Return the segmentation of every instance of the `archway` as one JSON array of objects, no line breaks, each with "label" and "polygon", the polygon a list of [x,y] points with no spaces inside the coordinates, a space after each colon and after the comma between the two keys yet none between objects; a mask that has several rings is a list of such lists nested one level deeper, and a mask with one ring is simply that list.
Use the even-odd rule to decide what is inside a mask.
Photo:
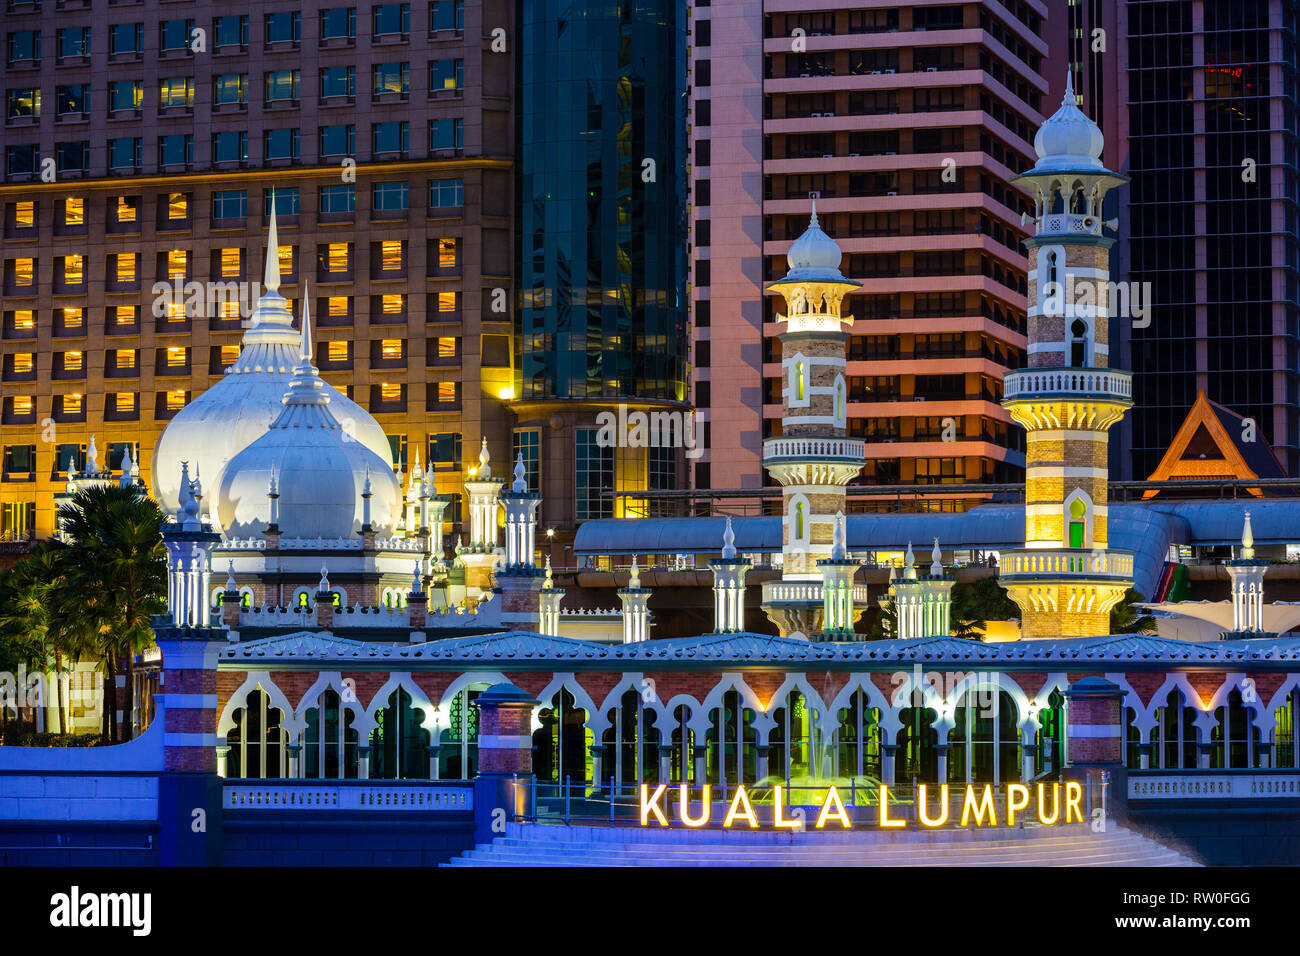
[{"label": "archway", "polygon": [[288,776],[286,749],[289,742],[288,733],[283,727],[284,715],[280,708],[271,706],[269,695],[259,688],[249,693],[244,707],[236,709],[233,714],[234,727],[226,733],[226,741],[229,746],[226,761],[226,777],[270,779]]},{"label": "archway", "polygon": [[1189,704],[1186,696],[1180,687],[1173,687],[1168,693],[1163,704],[1156,708],[1156,725],[1152,734],[1153,753],[1156,758],[1155,767],[1162,769],[1193,769],[1197,767],[1197,731],[1195,722],[1196,712]]},{"label": "archway", "polygon": [[634,689],[629,689],[620,697],[617,706],[608,712],[609,726],[602,734],[603,761],[601,787],[612,778],[618,790],[635,789],[640,783],[659,784],[659,768],[658,751],[660,735],[656,723],[657,715],[654,710],[645,707],[642,695]]},{"label": "archway", "polygon": [[1015,702],[1007,692],[991,684],[984,683],[972,687],[963,694],[954,711],[954,725],[949,734],[948,783],[990,783],[1019,782],[1022,774],[1021,741]]},{"label": "archway", "polygon": [[695,782],[694,764],[692,759],[695,745],[694,731],[690,727],[690,709],[685,705],[679,705],[673,712],[673,729],[671,735],[671,750],[669,770],[670,782],[675,784]]},{"label": "archway", "polygon": [[919,782],[938,783],[938,734],[935,726],[936,714],[933,708],[912,706],[899,710],[901,727],[897,735],[898,750],[896,758],[895,781],[901,784],[911,783],[914,779]]},{"label": "archway", "polygon": [[837,711],[838,727],[836,733],[835,765],[832,769],[834,776],[868,777],[878,779],[882,778],[882,745],[883,733],[880,724],[880,709],[869,704],[866,693],[857,689],[850,698],[848,706]]},{"label": "archway", "polygon": [[478,763],[479,712],[474,702],[482,692],[486,691],[491,685],[485,682],[468,684],[452,697],[448,710],[448,724],[439,734],[439,778],[468,780],[477,774]]},{"label": "archway", "polygon": [[1225,703],[1215,709],[1216,725],[1211,732],[1212,749],[1210,756],[1210,769],[1243,769],[1256,767],[1261,750],[1259,728],[1255,723],[1253,710],[1245,707],[1240,690],[1234,689],[1227,696]]},{"label": "archway", "polygon": [[1035,732],[1034,769],[1035,776],[1050,771],[1059,771],[1065,767],[1067,756],[1066,720],[1065,716],[1064,697],[1058,687],[1049,694],[1047,706],[1038,713],[1039,726]]},{"label": "archway", "polygon": [[376,713],[377,726],[370,736],[371,755],[370,777],[385,779],[429,779],[429,748],[432,736],[422,725],[423,712],[413,706],[411,694],[400,686],[389,696],[387,705]]},{"label": "archway", "polygon": [[321,692],[316,705],[307,710],[303,749],[303,777],[310,779],[354,779],[358,777],[358,732],[354,726],[356,713],[342,704],[339,693],[331,687]]},{"label": "archway", "polygon": [[1300,743],[1295,732],[1295,721],[1297,706],[1300,702],[1300,688],[1293,687],[1286,696],[1282,704],[1278,705],[1274,712],[1273,744],[1274,752],[1273,766],[1291,768],[1300,766]]},{"label": "archway", "polygon": [[587,710],[577,706],[574,695],[563,687],[538,714],[542,727],[533,733],[533,757],[534,771],[538,780],[560,783],[567,780],[576,784],[590,781],[593,735],[587,724]]},{"label": "archway", "polygon": [[723,694],[722,706],[709,710],[710,726],[706,734],[707,764],[705,781],[715,785],[743,783],[752,784],[757,780],[757,732],[753,725],[756,715],[754,710],[745,706],[738,691],[732,688]]}]

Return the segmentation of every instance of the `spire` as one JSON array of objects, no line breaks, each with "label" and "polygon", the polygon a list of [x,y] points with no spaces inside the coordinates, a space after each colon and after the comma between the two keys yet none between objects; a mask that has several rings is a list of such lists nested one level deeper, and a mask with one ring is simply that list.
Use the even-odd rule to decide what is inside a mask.
[{"label": "spire", "polygon": [[730,516],[726,518],[726,524],[723,537],[724,546],[722,550],[722,558],[725,560],[734,560],[736,557],[736,549],[734,544],[735,538]]},{"label": "spire", "polygon": [[512,487],[512,491],[517,492],[525,492],[527,488],[525,476],[526,471],[522,455],[519,451],[514,471],[515,478]]},{"label": "spire", "polygon": [[837,511],[833,527],[833,534],[831,554],[831,560],[844,560],[846,556],[845,535],[845,517],[842,511]]},{"label": "spire", "polygon": [[416,561],[414,566],[414,570],[410,594],[419,594],[423,592],[422,583],[422,570],[420,562]]},{"label": "spire", "polygon": [[553,589],[554,585],[552,575],[552,571],[549,554],[545,563],[545,575],[543,583],[543,589]]},{"label": "spire", "polygon": [[487,441],[485,435],[482,439],[481,449],[479,456],[479,467],[475,477],[479,480],[487,480],[491,478],[490,465],[490,458]]},{"label": "spire", "polygon": [[640,588],[640,581],[639,570],[635,556],[634,554],[631,566],[628,587],[633,589]]},{"label": "spire", "polygon": [[132,471],[135,466],[131,456],[129,443],[125,450],[121,468],[122,474],[118,484],[122,487],[131,487],[133,484],[133,478]]},{"label": "spire", "polygon": [[[309,307],[309,290],[306,282],[304,282],[303,296],[301,308],[302,327],[301,325],[302,342],[300,354],[302,359],[310,364],[313,357],[313,349],[310,332]],[[272,227],[274,230],[274,219]]]},{"label": "spire", "polygon": [[906,550],[903,576],[905,580],[912,580],[916,578],[915,559],[910,540]]},{"label": "spire", "polygon": [[931,577],[941,577],[943,574],[943,567],[941,561],[941,553],[939,545],[939,540],[936,536],[934,540],[934,546],[931,553],[932,562],[929,573]]},{"label": "spire", "polygon": [[811,213],[809,227],[810,229],[815,228],[819,228],[819,224],[816,209],[816,201],[814,197],[811,202]]},{"label": "spire", "polygon": [[372,487],[369,464],[367,461],[362,493],[364,497],[372,494]]},{"label": "spire", "polygon": [[268,496],[274,496],[278,495],[278,488],[277,471],[274,463],[271,464],[270,475],[268,485]]},{"label": "spire", "polygon": [[87,461],[85,471],[87,475],[94,476],[98,475],[99,471],[98,453],[96,445],[94,432],[92,433],[89,440],[87,451]]},{"label": "spire", "polygon": [[1242,543],[1241,556],[1242,560],[1252,560],[1254,557],[1254,539],[1250,513],[1247,509],[1245,513],[1243,530],[1241,542]]},{"label": "spire", "polygon": [[274,188],[271,192],[270,222],[267,243],[264,277],[263,284],[265,289],[271,292],[277,292],[280,284],[279,249],[278,244],[278,234],[276,216],[276,208]]},{"label": "spire", "polygon": [[1065,91],[1061,105],[1077,105],[1077,101],[1073,87],[1071,67],[1067,64],[1066,71],[1066,82]]},{"label": "spire", "polygon": [[229,561],[228,574],[226,581],[225,590],[228,592],[237,592],[237,581],[236,583],[233,560]]},{"label": "spire", "polygon": [[321,577],[318,586],[318,590],[320,593],[324,593],[328,591],[330,587],[327,570],[327,566],[323,564],[321,570]]}]

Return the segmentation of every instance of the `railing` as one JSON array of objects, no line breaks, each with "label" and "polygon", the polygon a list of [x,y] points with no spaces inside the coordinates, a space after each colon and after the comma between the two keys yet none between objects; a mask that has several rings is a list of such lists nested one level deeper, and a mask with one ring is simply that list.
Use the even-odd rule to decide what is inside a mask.
[{"label": "railing", "polygon": [[1004,400],[1056,396],[1092,396],[1128,400],[1132,398],[1132,379],[1130,373],[1122,370],[1053,367],[1051,368],[1025,369],[1007,372],[1004,377],[1003,388]]},{"label": "railing", "polygon": [[1043,215],[1038,222],[1037,235],[1063,233],[1080,233],[1100,235],[1102,231],[1103,221],[1099,216],[1078,214],[1054,213]]},{"label": "railing", "polygon": [[1000,552],[1001,576],[1026,574],[1043,575],[1065,575],[1117,577],[1131,577],[1133,572],[1133,553],[1124,551],[1067,551],[1005,550]]},{"label": "railing", "polygon": [[839,438],[790,437],[768,438],[764,443],[764,461],[783,458],[837,458],[857,461],[865,457],[865,442],[859,439]]},{"label": "railing", "polygon": [[1169,799],[1300,799],[1300,769],[1267,771],[1249,770],[1165,772],[1161,771],[1131,771],[1128,780],[1128,799],[1154,800]]},{"label": "railing", "polygon": [[473,786],[462,782],[345,780],[337,781],[293,780],[245,780],[234,783],[226,783],[223,788],[223,805],[229,809],[340,811],[371,810],[398,811],[470,811],[473,806]]},{"label": "railing", "polygon": [[[804,581],[790,581],[779,580],[762,582],[762,600],[764,604],[819,604],[823,602],[823,591],[822,582],[814,580]],[[853,589],[853,598],[855,603],[861,605],[868,603],[868,587],[864,584],[854,584]]]}]

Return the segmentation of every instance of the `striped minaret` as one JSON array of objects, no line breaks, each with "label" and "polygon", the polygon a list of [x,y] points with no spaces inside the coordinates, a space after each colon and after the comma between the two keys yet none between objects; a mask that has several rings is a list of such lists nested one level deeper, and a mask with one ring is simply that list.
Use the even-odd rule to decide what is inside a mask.
[{"label": "striped minaret", "polygon": [[1109,251],[1115,240],[1104,234],[1101,208],[1106,192],[1127,180],[1101,164],[1103,137],[1096,125],[1078,108],[1069,75],[1062,108],[1042,125],[1035,139],[1037,165],[1012,181],[1033,194],[1035,234],[1024,242],[1029,255],[1028,368],[1006,374],[1002,404],[1026,431],[1026,541],[1024,550],[1003,552],[999,577],[1021,610],[1024,638],[1108,635],[1109,613],[1132,584],[1133,553],[1109,549],[1107,519],[1108,431],[1132,404],[1130,374],[1110,367],[1111,286],[1109,282]]}]

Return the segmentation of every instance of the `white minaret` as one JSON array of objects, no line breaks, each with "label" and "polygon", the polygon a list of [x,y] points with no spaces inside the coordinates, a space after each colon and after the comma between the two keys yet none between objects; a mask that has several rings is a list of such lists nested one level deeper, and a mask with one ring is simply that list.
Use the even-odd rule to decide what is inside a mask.
[{"label": "white minaret", "polygon": [[177,627],[206,627],[210,625],[209,593],[211,583],[211,555],[221,537],[199,519],[200,499],[193,493],[196,483],[191,481],[188,474],[188,462],[182,462],[181,486],[183,501],[174,521],[163,526],[162,535],[168,558],[168,611]]},{"label": "white minaret", "polygon": [[507,568],[520,566],[533,567],[535,563],[535,549],[537,518],[537,511],[541,501],[541,494],[527,491],[525,463],[520,452],[516,462],[511,490],[499,496],[505,512],[505,564]]},{"label": "white minaret", "polygon": [[928,637],[945,637],[951,634],[950,614],[951,604],[951,589],[955,582],[944,573],[938,539],[936,537],[931,554],[932,562],[927,575],[918,574],[910,541],[907,549],[903,579],[894,581],[892,588],[895,603],[898,638],[909,639]]},{"label": "white minaret", "polygon": [[549,555],[545,564],[545,575],[542,586],[539,592],[539,634],[559,637],[560,603],[565,593],[563,589],[554,587]]},{"label": "white minaret", "polygon": [[634,554],[630,572],[629,584],[617,592],[622,602],[623,639],[625,643],[643,642],[648,639],[648,600],[651,593],[650,589],[641,587],[639,570]]},{"label": "white minaret", "polygon": [[730,517],[727,517],[725,526],[721,558],[709,561],[714,577],[715,633],[732,633],[744,631],[744,614],[745,574],[751,567],[749,562],[738,557],[734,542],[735,538]]},{"label": "white minaret", "polygon": [[492,586],[491,573],[498,560],[497,525],[497,505],[503,483],[492,476],[487,441],[484,437],[479,456],[479,464],[463,482],[468,501],[470,524],[470,540],[467,546],[457,546],[457,555],[466,570],[466,586],[475,597]]},{"label": "white minaret", "polygon": [[845,519],[844,512],[836,512],[832,533],[832,545],[830,557],[816,562],[822,576],[823,612],[820,641],[842,641],[859,639],[854,628],[855,619],[860,613],[855,613],[854,600],[854,577],[860,565],[858,561],[847,557]]},{"label": "white minaret", "polygon": [[1250,513],[1247,509],[1245,513],[1241,544],[1237,558],[1223,563],[1231,579],[1231,598],[1233,614],[1233,631],[1223,634],[1223,638],[1265,636],[1263,613],[1264,604],[1263,589],[1263,579],[1270,562],[1255,558],[1254,539]]}]

